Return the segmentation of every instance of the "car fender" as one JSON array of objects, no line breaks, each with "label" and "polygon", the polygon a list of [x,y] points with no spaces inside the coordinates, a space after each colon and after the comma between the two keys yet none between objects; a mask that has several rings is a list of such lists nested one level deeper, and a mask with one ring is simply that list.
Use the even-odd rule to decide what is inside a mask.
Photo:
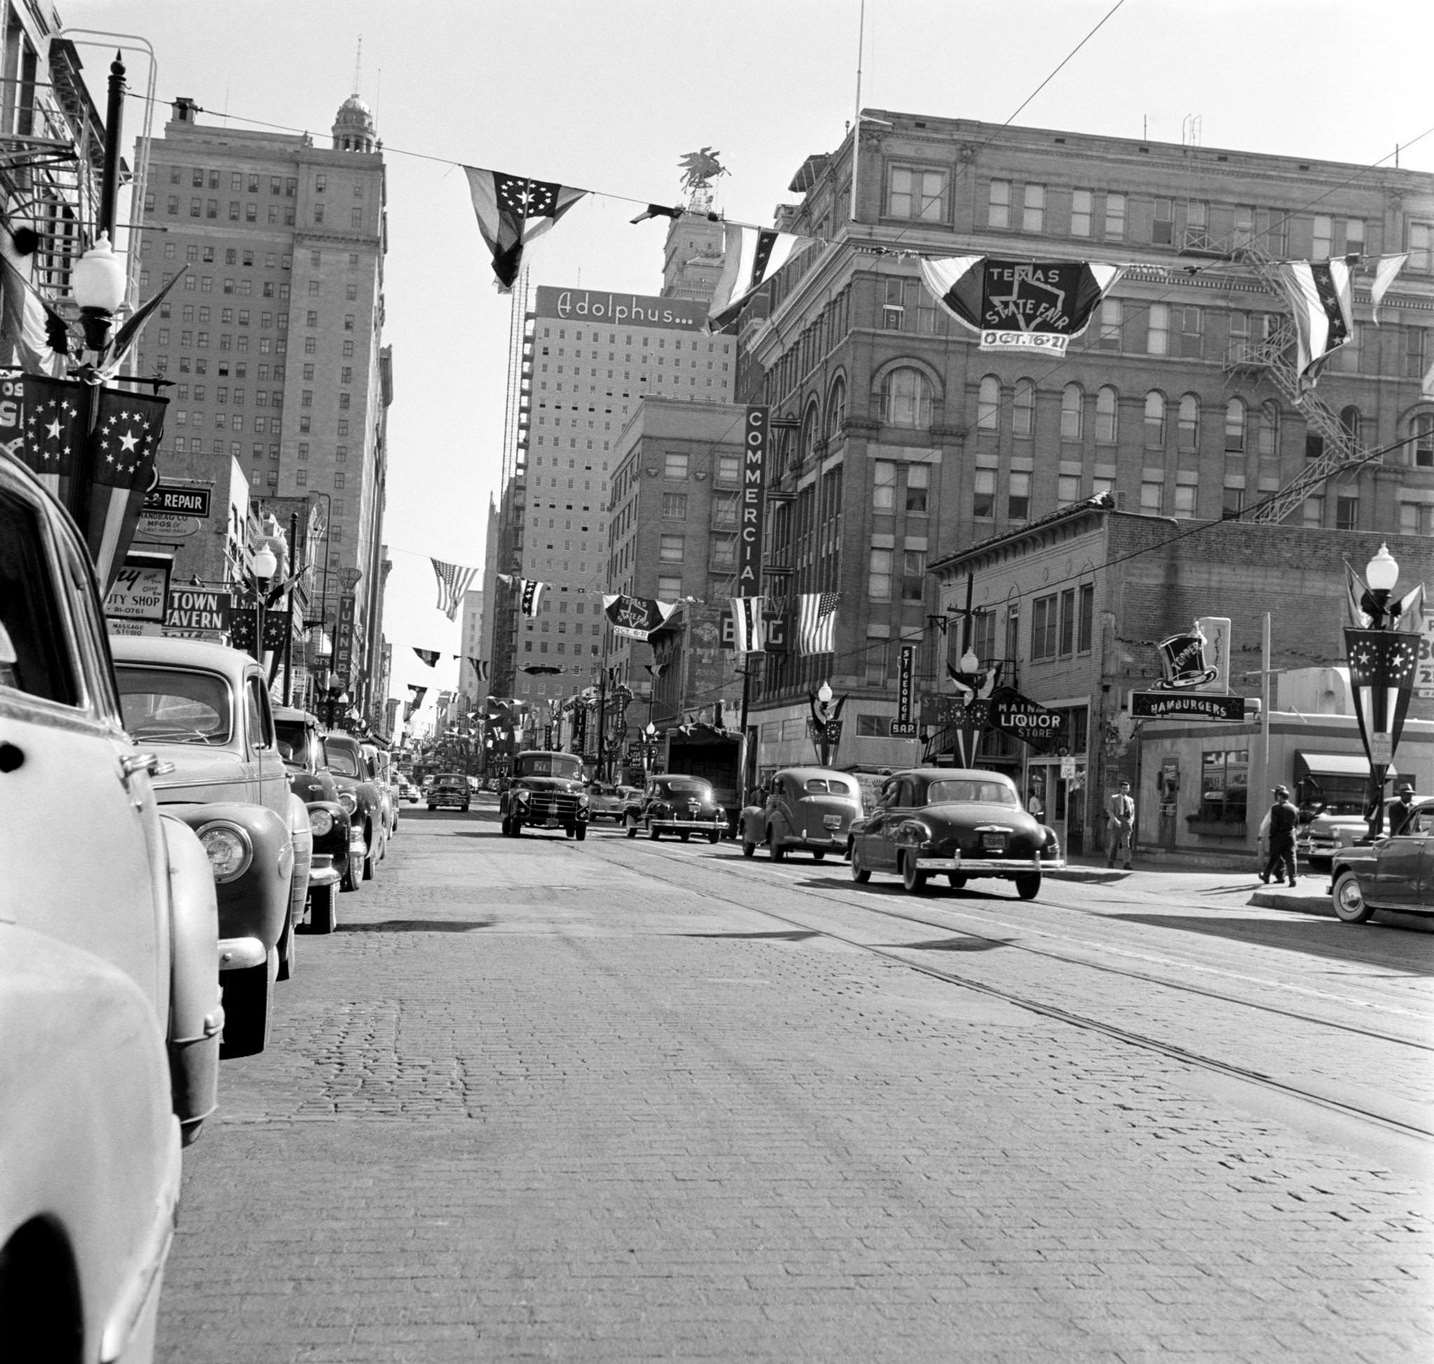
[{"label": "car fender", "polygon": [[21,1226],[41,1229],[47,1248],[60,1247],[76,1269],[83,1317],[84,1358],[137,1357],[151,1333],[180,1194],[180,1128],[170,1108],[170,1084],[162,1024],[144,993],[128,975],[94,955],[35,931],[0,922],[0,1092],[17,1100],[0,1104],[0,1149],[6,1153],[0,1180],[0,1244],[7,1243]]},{"label": "car fender", "polygon": [[218,916],[216,890],[207,855],[193,831],[180,820],[168,816],[160,818],[168,865],[171,935],[169,1045],[174,1110],[182,1124],[197,1124],[216,1110],[223,1009],[216,967],[218,956]]}]

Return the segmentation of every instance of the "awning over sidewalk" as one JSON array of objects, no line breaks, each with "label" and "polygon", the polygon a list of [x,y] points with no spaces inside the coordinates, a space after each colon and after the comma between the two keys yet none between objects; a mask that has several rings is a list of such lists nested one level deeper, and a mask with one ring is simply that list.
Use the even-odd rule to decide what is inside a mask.
[{"label": "awning over sidewalk", "polygon": [[[1298,762],[1302,762],[1309,773],[1315,776],[1354,776],[1368,778],[1370,774],[1370,764],[1363,754],[1322,754],[1297,751],[1294,756]],[[1392,764],[1388,770],[1390,775],[1395,775],[1397,770]]]}]

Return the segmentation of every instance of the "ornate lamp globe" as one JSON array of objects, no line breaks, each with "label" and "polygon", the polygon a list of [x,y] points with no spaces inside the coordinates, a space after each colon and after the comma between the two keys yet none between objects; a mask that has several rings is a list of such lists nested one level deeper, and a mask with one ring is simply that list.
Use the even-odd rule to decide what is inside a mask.
[{"label": "ornate lamp globe", "polygon": [[266,580],[271,579],[278,570],[278,560],[268,545],[264,545],[254,552],[251,557],[251,571],[257,579]]},{"label": "ornate lamp globe", "polygon": [[1379,551],[1371,558],[1366,567],[1366,582],[1372,592],[1390,593],[1398,582],[1399,566],[1390,554],[1386,544],[1381,544]]}]

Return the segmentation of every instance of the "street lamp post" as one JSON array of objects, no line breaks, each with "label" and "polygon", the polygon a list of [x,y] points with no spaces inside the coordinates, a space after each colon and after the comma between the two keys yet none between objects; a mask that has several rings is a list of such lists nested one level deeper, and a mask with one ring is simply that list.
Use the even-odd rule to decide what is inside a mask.
[{"label": "street lamp post", "polygon": [[649,720],[643,730],[641,735],[644,767],[644,778],[650,776],[655,760],[658,737],[657,729],[653,721]]},{"label": "street lamp post", "polygon": [[811,715],[810,731],[818,761],[821,766],[830,766],[833,755],[840,743],[841,731],[841,712],[847,699],[845,695],[836,699],[829,683],[825,679],[814,693],[809,694],[809,704]]},{"label": "street lamp post", "polygon": [[1363,591],[1356,600],[1353,583],[1359,581],[1351,569],[1350,609],[1357,623],[1344,629],[1352,696],[1360,733],[1371,770],[1369,838],[1379,838],[1384,829],[1384,784],[1398,744],[1413,687],[1419,640],[1404,623],[1419,614],[1409,609],[1423,590],[1417,587],[1398,602],[1392,599],[1400,568],[1384,544],[1366,566]]}]

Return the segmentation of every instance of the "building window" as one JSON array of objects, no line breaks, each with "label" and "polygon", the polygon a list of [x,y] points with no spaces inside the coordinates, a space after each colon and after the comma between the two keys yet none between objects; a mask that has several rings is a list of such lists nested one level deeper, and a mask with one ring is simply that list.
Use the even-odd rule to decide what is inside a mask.
[{"label": "building window", "polygon": [[890,167],[888,183],[887,216],[930,222],[942,222],[946,220],[947,173],[943,170],[903,166]]},{"label": "building window", "polygon": [[1155,198],[1152,222],[1152,243],[1159,245],[1172,245],[1174,238],[1173,203],[1169,198]]},{"label": "building window", "polygon": [[845,380],[839,376],[832,383],[827,405],[826,435],[829,441],[835,439],[843,434],[845,425],[845,395],[846,389]]},{"label": "building window", "polygon": [[711,566],[716,570],[731,569],[736,566],[736,554],[737,536],[728,534],[713,534],[710,539]]},{"label": "building window", "polygon": [[1201,764],[1201,797],[1198,819],[1241,826],[1245,823],[1249,776],[1249,749],[1223,749],[1203,752]]},{"label": "building window", "polygon": [[919,602],[923,600],[926,565],[926,556],[924,551],[902,550],[902,574],[901,599],[905,602]]},{"label": "building window", "polygon": [[973,493],[973,517],[980,519],[990,519],[994,517],[996,472],[990,469],[978,469],[974,472]]},{"label": "building window", "polygon": [[994,432],[999,429],[1000,385],[998,379],[993,376],[984,376],[980,382],[978,392],[977,415],[976,430]]},{"label": "building window", "polygon": [[909,515],[925,515],[928,510],[929,466],[922,464],[907,464],[906,471],[905,509]]},{"label": "building window", "polygon": [[1057,595],[1051,594],[1035,599],[1032,604],[1030,651],[1031,661],[1038,661],[1055,657],[1057,646],[1058,616]]},{"label": "building window", "polygon": [[1109,386],[1103,386],[1096,393],[1095,430],[1095,442],[1100,445],[1113,445],[1117,443],[1118,433],[1117,395],[1115,389]]},{"label": "building window", "polygon": [[1077,189],[1072,191],[1071,224],[1071,234],[1080,237],[1090,237],[1092,227],[1093,196],[1091,190]]},{"label": "building window", "polygon": [[930,382],[923,372],[908,366],[902,366],[889,371],[882,381],[882,405],[883,419],[888,425],[913,429],[926,429],[930,427],[932,398]]},{"label": "building window", "polygon": [[667,451],[664,458],[664,478],[671,481],[686,481],[689,475],[689,458],[686,452]]},{"label": "building window", "polygon": [[867,591],[868,599],[875,601],[890,601],[892,593],[893,551],[889,549],[871,549],[869,556],[868,583]]},{"label": "building window", "polygon": [[873,509],[879,512],[888,513],[892,512],[895,506],[896,464],[890,461],[877,460],[873,462]]},{"label": "building window", "polygon": [[1197,486],[1193,476],[1181,474],[1177,476],[1174,498],[1174,514],[1178,517],[1189,518],[1195,515],[1196,508]]},{"label": "building window", "polygon": [[1094,610],[1094,584],[1082,584],[1078,591],[1076,643],[1076,652],[1081,653],[1089,653],[1092,648]]},{"label": "building window", "polygon": [[1126,196],[1122,194],[1106,194],[1104,235],[1107,240],[1123,240],[1126,233]]},{"label": "building window", "polygon": [[664,492],[662,496],[662,517],[666,520],[672,520],[685,521],[687,516],[687,494]]},{"label": "building window", "polygon": [[1021,379],[1016,382],[1012,405],[1013,421],[1013,434],[1018,437],[1029,437],[1033,435],[1034,429],[1035,399],[1035,385],[1030,379]]},{"label": "building window", "polygon": [[1163,303],[1151,303],[1149,307],[1147,317],[1147,354],[1163,356],[1169,353],[1170,306]]},{"label": "building window", "polygon": [[1008,517],[1015,522],[1029,519],[1029,509],[1031,474],[1025,471],[1014,471],[1009,475],[1008,494]]},{"label": "building window", "polygon": [[1411,423],[1411,431],[1414,437],[1411,448],[1411,462],[1413,466],[1423,468],[1434,468],[1434,414],[1423,413],[1413,416]]},{"label": "building window", "polygon": [[1158,391],[1150,391],[1146,397],[1144,407],[1144,444],[1147,449],[1164,449],[1166,442],[1166,401],[1164,395]]},{"label": "building window", "polygon": [[1065,386],[1063,390],[1060,423],[1060,433],[1062,441],[1077,442],[1082,439],[1084,393],[1080,385],[1073,383]]},{"label": "building window", "polygon": [[1153,515],[1159,515],[1162,509],[1164,484],[1161,476],[1152,476],[1148,470],[1147,475],[1142,480],[1140,490],[1140,506],[1143,513]]},{"label": "building window", "polygon": [[1240,398],[1230,398],[1226,406],[1224,447],[1226,454],[1243,454],[1246,447],[1246,405]]},{"label": "building window", "polygon": [[1358,529],[1358,520],[1359,500],[1357,496],[1338,496],[1336,500],[1335,516],[1336,522],[1336,529],[1350,531]]},{"label": "building window", "polygon": [[1044,232],[1045,198],[1045,186],[1036,184],[1027,184],[1024,190],[1024,201],[1022,221],[1022,230],[1034,233]]},{"label": "building window", "polygon": [[1120,350],[1122,346],[1123,318],[1123,303],[1119,300],[1107,298],[1101,302],[1096,344],[1099,349]]},{"label": "building window", "polygon": [[662,562],[683,562],[685,555],[685,536],[673,534],[664,534],[659,537],[659,557]]},{"label": "building window", "polygon": [[999,180],[992,180],[989,187],[988,206],[988,226],[994,228],[1007,228],[1010,224],[1011,185],[1009,181]]},{"label": "building window", "polygon": [[1182,452],[1192,452],[1198,450],[1200,409],[1198,396],[1188,393],[1181,397],[1178,411],[1177,430],[1178,449]]}]

